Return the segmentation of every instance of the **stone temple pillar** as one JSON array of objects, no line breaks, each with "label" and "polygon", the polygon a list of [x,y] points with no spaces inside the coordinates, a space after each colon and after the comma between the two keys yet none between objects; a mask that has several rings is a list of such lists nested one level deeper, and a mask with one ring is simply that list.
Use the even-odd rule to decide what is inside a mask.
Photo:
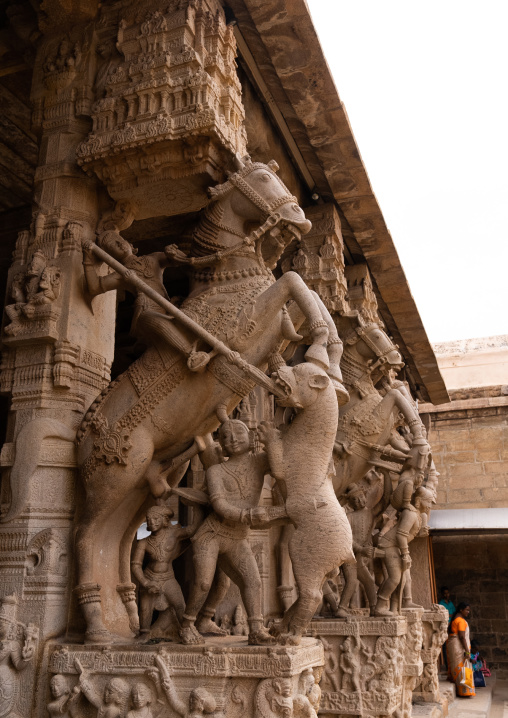
[{"label": "stone temple pillar", "polygon": [[[3,326],[1,389],[11,400],[7,438],[1,453],[2,477],[2,517],[0,525],[0,578],[3,596],[14,593],[19,604],[17,619],[24,624],[30,622],[39,630],[39,653],[46,639],[66,632],[72,585],[72,562],[71,529],[76,506],[75,431],[91,402],[108,383],[114,348],[115,293],[95,299],[93,305],[84,293],[81,242],[94,237],[98,214],[97,181],[86,176],[75,162],[75,148],[89,132],[96,53],[86,16],[93,3],[83,9],[46,22],[46,34],[39,51],[33,83],[34,126],[39,135],[40,152],[33,197],[33,222],[19,234],[8,279],[7,315]],[[36,655],[20,676],[21,684],[15,686],[10,715],[29,716]]]}]

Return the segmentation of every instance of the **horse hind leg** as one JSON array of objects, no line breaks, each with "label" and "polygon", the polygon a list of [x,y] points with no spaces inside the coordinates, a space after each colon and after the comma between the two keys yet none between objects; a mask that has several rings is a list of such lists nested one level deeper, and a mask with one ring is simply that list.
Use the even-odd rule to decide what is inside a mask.
[{"label": "horse hind leg", "polygon": [[298,645],[310,622],[322,598],[322,589],[323,580],[319,580],[316,574],[310,573],[308,562],[294,557],[294,552],[290,551],[295,579],[298,591],[298,599],[286,610],[281,624],[274,628],[274,632],[282,643],[287,643],[293,645]]},{"label": "horse hind leg", "polygon": [[312,587],[300,587],[297,580],[298,589],[300,593],[297,599],[284,614],[283,621],[271,632],[275,634],[281,643],[293,645],[298,645],[310,622],[315,613],[323,595],[319,589]]},{"label": "horse hind leg", "polygon": [[[152,460],[143,477],[147,481],[150,492],[154,498],[163,500],[168,498],[171,492],[171,489],[177,486],[187,471],[189,464],[188,458],[184,462],[174,466],[175,458],[167,461]],[[184,452],[183,456],[191,451]],[[198,452],[193,451],[193,454]]]},{"label": "horse hind leg", "polygon": [[85,642],[106,644],[111,642],[111,635],[104,625],[102,614],[101,595],[101,587],[95,580],[93,547],[95,542],[97,529],[94,517],[89,517],[79,523],[75,538],[75,549],[78,562],[78,568],[79,584],[75,587],[74,592],[85,619],[86,628],[85,637]]}]

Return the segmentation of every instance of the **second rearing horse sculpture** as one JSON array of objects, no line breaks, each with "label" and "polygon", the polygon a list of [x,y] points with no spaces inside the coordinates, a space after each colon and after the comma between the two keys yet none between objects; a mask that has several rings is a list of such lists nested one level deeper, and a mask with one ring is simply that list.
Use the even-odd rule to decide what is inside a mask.
[{"label": "second rearing horse sculpture", "polygon": [[429,448],[426,440],[425,431],[414,402],[404,388],[390,388],[383,394],[375,387],[382,378],[400,371],[405,364],[396,346],[377,322],[365,322],[357,311],[339,319],[339,329],[344,341],[344,351],[341,364],[345,384],[350,396],[350,402],[340,408],[337,436],[334,452],[335,474],[334,485],[337,495],[341,495],[348,486],[361,480],[379,457],[388,443],[399,413],[403,415],[411,433],[414,446],[421,445],[422,451]]},{"label": "second rearing horse sculpture", "polygon": [[[206,436],[218,427],[217,409],[230,413],[254,385],[232,353],[240,353],[241,359],[264,371],[270,358],[292,341],[301,339],[290,321],[310,327],[306,358],[327,371],[342,403],[349,397],[342,384],[339,365],[342,345],[331,317],[298,275],[290,271],[276,281],[270,270],[293,237],[309,231],[311,224],[276,173],[277,165],[238,161],[238,169],[225,183],[211,190],[212,200],[195,230],[189,258],[173,251],[174,259],[188,267],[190,274],[190,293],[180,309],[232,349],[231,357],[218,356],[186,330],[195,355],[208,351],[210,360],[194,372],[183,354],[169,345],[156,342],[96,399],[87,413],[77,435],[78,462],[84,495],[78,515],[75,547],[78,566],[78,585],[75,591],[85,617],[87,642],[110,642],[111,632],[127,637],[136,628],[137,610],[130,574],[130,549],[150,496],[161,496],[182,478],[182,466],[167,477],[162,469],[171,465],[171,459],[188,456],[195,436]],[[288,312],[285,305],[293,300]]]}]

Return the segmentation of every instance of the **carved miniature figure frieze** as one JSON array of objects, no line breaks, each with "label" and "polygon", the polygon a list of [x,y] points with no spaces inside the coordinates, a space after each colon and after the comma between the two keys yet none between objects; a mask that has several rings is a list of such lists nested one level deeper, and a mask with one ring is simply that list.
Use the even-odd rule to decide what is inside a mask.
[{"label": "carved miniature figure frieze", "polygon": [[[115,42],[112,38],[101,42],[98,49],[100,55],[95,86],[97,97],[92,109],[93,128],[88,137],[77,149],[77,160],[86,171],[95,173],[106,185],[111,197],[137,199],[139,217],[173,214],[200,209],[206,202],[206,185],[223,177],[223,167],[231,153],[245,155],[246,138],[241,90],[235,65],[236,44],[231,26],[226,25],[224,12],[218,0],[187,0],[162,7],[148,4],[123,8]],[[105,28],[118,22],[113,8],[103,7],[101,21]]]},{"label": "carved miniature figure frieze", "polygon": [[[156,646],[133,647],[119,646],[106,651],[67,645],[55,648],[50,654],[47,709],[50,715],[92,715],[125,717],[138,715],[154,717],[175,713],[183,717],[217,715],[235,718],[240,706],[245,714],[255,716],[267,706],[265,698],[270,684],[271,694],[286,697],[292,714],[315,718],[319,706],[320,690],[318,685],[323,661],[323,648],[317,639],[306,639],[297,650],[281,647],[249,647],[230,641],[225,648],[215,639],[203,647],[175,645],[162,649]],[[279,681],[276,687],[271,681]]]},{"label": "carved miniature figure frieze", "polygon": [[18,712],[19,706],[22,673],[33,660],[36,654],[38,639],[38,628],[33,624],[24,625],[17,620],[18,600],[16,594],[3,597],[0,602],[0,715],[15,718],[22,718],[22,713]]},{"label": "carved miniature figure frieze", "polygon": [[399,617],[381,619],[352,617],[346,621],[315,620],[311,625],[312,632],[320,637],[324,647],[325,659],[321,682],[322,696],[319,715],[335,714],[376,716],[393,714],[401,703],[403,692],[404,655],[407,626],[406,619]]}]

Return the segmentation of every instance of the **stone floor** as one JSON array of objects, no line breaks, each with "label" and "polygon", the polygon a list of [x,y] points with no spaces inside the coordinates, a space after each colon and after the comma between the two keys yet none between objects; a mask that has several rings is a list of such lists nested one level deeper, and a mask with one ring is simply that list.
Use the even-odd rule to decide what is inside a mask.
[{"label": "stone floor", "polygon": [[[474,698],[456,698],[455,693],[455,686],[445,680],[440,681],[440,691],[442,696],[448,699],[448,718],[508,718],[508,679],[498,680],[494,677],[486,679],[487,687],[477,689]],[[412,714],[413,718],[443,718],[443,709],[437,702],[424,704],[414,705]]]},{"label": "stone floor", "polygon": [[[457,698],[449,703],[448,714],[449,718],[508,718],[508,680],[497,680],[494,676],[486,679],[486,688],[476,688],[476,695],[471,698]],[[448,684],[453,688],[452,684]]]}]

